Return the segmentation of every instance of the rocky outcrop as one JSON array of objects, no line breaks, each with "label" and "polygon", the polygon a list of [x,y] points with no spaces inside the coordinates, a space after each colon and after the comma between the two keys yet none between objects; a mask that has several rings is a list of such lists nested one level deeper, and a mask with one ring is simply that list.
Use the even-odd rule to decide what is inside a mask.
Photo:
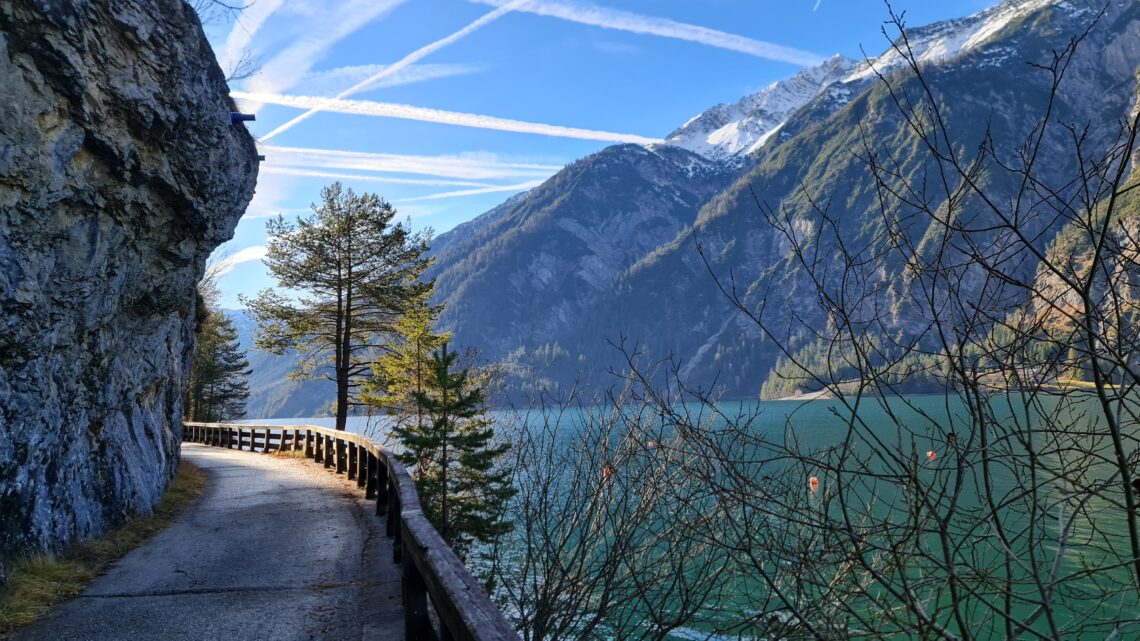
[{"label": "rocky outcrop", "polygon": [[0,0],[0,327],[0,565],[26,550],[58,549],[73,540],[97,534],[154,505],[177,468],[181,410],[180,387],[192,351],[196,311],[195,287],[210,251],[229,238],[253,191],[258,166],[253,138],[240,126],[230,125],[228,88],[193,10],[181,0]]}]

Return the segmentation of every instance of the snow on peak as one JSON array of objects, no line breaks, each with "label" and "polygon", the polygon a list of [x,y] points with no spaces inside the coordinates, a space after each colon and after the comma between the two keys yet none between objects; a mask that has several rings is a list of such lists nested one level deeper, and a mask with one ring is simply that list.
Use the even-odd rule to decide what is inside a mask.
[{"label": "snow on peak", "polygon": [[860,63],[838,55],[817,66],[806,68],[790,79],[776,82],[758,92],[745,97],[733,104],[721,104],[711,108],[691,119],[666,137],[665,144],[681,147],[713,160],[730,160],[749,153],[763,145],[793,113],[810,101],[824,89],[854,72]]},{"label": "snow on peak", "polygon": [[[919,64],[945,61],[963,54],[989,41],[1013,21],[1047,6],[1067,4],[1061,0],[1007,0],[999,4],[967,17],[948,20],[917,28],[907,28],[907,41],[916,60]],[[876,72],[884,73],[903,64],[905,59],[892,47],[880,56],[860,63],[855,71],[845,78],[844,82],[875,78]]]}]

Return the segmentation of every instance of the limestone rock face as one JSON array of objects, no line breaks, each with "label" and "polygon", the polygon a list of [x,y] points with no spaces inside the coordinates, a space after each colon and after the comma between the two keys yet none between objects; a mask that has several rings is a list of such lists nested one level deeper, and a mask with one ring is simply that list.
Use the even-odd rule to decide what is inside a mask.
[{"label": "limestone rock face", "polygon": [[253,192],[257,172],[256,147],[245,127],[230,125],[228,88],[193,10],[181,0],[0,0],[0,489],[0,569],[22,551],[58,549],[73,540],[95,535],[153,507],[176,470],[180,438],[181,386],[193,348],[196,312],[196,285],[210,251],[230,237]]}]

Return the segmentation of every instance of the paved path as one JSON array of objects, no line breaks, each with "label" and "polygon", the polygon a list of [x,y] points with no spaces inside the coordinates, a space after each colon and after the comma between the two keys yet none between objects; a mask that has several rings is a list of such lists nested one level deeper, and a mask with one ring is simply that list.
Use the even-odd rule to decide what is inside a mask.
[{"label": "paved path", "polygon": [[403,640],[403,628],[398,567],[391,561],[391,541],[384,536],[384,524],[352,483],[310,462],[184,443],[183,456],[200,467],[211,477],[202,496],[171,526],[146,545],[129,553],[106,575],[93,582],[83,594],[12,638],[16,641],[165,640],[289,641],[294,640]]}]

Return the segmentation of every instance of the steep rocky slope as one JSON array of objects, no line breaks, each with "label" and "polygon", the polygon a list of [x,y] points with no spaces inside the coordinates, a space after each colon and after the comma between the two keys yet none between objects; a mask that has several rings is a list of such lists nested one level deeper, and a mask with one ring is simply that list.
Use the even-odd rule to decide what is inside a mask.
[{"label": "steep rocky slope", "polygon": [[[888,317],[877,331],[901,337],[922,328],[924,315],[908,305],[911,285],[905,265],[920,254],[888,250],[890,237],[920,249],[937,246],[929,219],[909,211],[904,225],[887,228],[867,159],[868,149],[895,164],[900,177],[936,176],[930,157],[909,133],[894,99],[917,100],[922,89],[893,47],[872,60],[857,63],[837,57],[731,104],[715,106],[681,126],[663,144],[614,146],[572,164],[538,188],[517,196],[435,241],[437,301],[446,304],[442,325],[455,332],[456,343],[478,347],[486,360],[507,360],[516,390],[546,383],[572,384],[581,373],[603,384],[616,382],[603,372],[624,362],[612,345],[624,337],[653,357],[675,356],[687,381],[735,397],[755,397],[782,353],[721,294],[695,247],[702,243],[714,274],[732,281],[749,310],[761,310],[791,350],[818,350],[810,329],[828,323],[805,269],[792,255],[787,237],[771,225],[761,208],[777,214],[812,243],[823,225],[812,200],[839,224],[819,242],[820,261],[837,258],[836,237],[888,256],[872,279]],[[1032,64],[1044,64],[1090,26],[1105,3],[1100,0],[1008,0],[971,16],[910,29],[907,42],[944,113],[956,150],[968,157],[985,138],[1001,163],[989,159],[986,188],[1003,204],[1016,192],[1017,176],[999,166],[1011,163],[1046,109],[1050,77]],[[1112,140],[1130,109],[1140,57],[1140,3],[1114,0],[1084,39],[1061,88],[1038,169],[1043,180],[1063,187],[1076,168],[1066,125],[1089,126],[1084,152],[1091,159]],[[1062,225],[1029,198],[1018,217],[1043,249]],[[1012,273],[1028,278],[1037,266],[1021,255],[1005,263]],[[958,203],[970,224],[985,227],[988,221],[967,203]],[[875,71],[892,80],[893,96]],[[944,205],[932,192],[931,208]]]},{"label": "steep rocky slope", "polygon": [[231,309],[222,311],[234,325],[237,331],[240,348],[246,352],[250,365],[251,374],[248,378],[251,395],[246,405],[246,419],[268,418],[317,417],[330,415],[336,393],[335,382],[323,378],[308,380],[295,380],[288,378],[298,364],[296,355],[291,352],[283,356],[278,356],[256,348],[254,341],[256,322],[248,310]]},{"label": "steep rocky slope", "polygon": [[229,238],[252,193],[256,178],[256,151],[250,134],[229,122],[232,105],[224,79],[192,9],[180,0],[0,0],[0,215],[0,566],[22,550],[59,548],[74,539],[92,536],[154,506],[177,466],[180,435],[180,388],[193,344],[196,313],[195,287],[209,252]]},{"label": "steep rocky slope", "polygon": [[[826,324],[804,269],[790,254],[787,238],[767,221],[756,199],[810,240],[820,237],[819,260],[836,257],[836,236],[854,244],[880,244],[898,232],[917,248],[931,247],[929,219],[910,215],[899,229],[886,229],[866,155],[869,149],[890,159],[901,176],[937,175],[928,154],[909,134],[893,96],[915,99],[923,88],[890,50],[871,64],[892,79],[894,96],[869,68],[833,59],[831,72],[806,71],[801,76],[806,103],[772,117],[749,108],[764,98],[712,109],[673,134],[672,142],[696,150],[733,177],[730,185],[701,191],[685,180],[679,182],[696,197],[673,209],[655,247],[643,236],[603,272],[589,269],[595,250],[609,256],[613,230],[669,205],[630,188],[628,172],[597,160],[632,153],[617,146],[571,166],[522,200],[497,209],[443,237],[437,267],[440,301],[449,305],[444,320],[460,342],[480,346],[491,359],[533,351],[554,359],[542,376],[569,383],[579,371],[599,371],[621,362],[609,343],[624,335],[644,346],[653,357],[675,356],[690,383],[716,386],[733,397],[756,395],[780,354],[744,316],[731,310],[694,248],[702,242],[714,273],[733,280],[746,305],[786,328],[792,348],[807,347],[812,337],[802,326]],[[1027,63],[1045,64],[1075,36],[1087,30],[1104,3],[1097,0],[1010,0],[976,15],[912,30],[910,42],[948,122],[949,135],[958,150],[976,149],[986,136],[1002,162],[1012,162],[1046,107],[1050,77]],[[1082,43],[1053,107],[1054,126],[1044,141],[1041,179],[1060,186],[1075,170],[1064,124],[1090,125],[1084,151],[1092,158],[1112,140],[1130,109],[1140,57],[1140,2],[1113,2]],[[915,258],[896,251],[872,279],[883,287],[883,304],[894,314],[880,331],[906,334],[922,317],[908,312],[907,260]],[[1061,226],[1027,201],[1022,215],[1027,230],[1044,248]],[[987,188],[1002,203],[1017,189],[1016,175],[991,162]],[[730,169],[738,156],[706,147],[716,142],[752,152],[739,171]],[[838,223],[835,233],[817,237],[822,220],[812,205],[812,198]],[[1011,274],[1030,275],[1036,266],[1024,256],[1008,262]],[[985,227],[984,213],[965,204],[967,223]],[[571,226],[581,230],[572,241],[559,235]],[[588,185],[589,201],[577,197]]]},{"label": "steep rocky slope", "polygon": [[438,292],[448,300],[442,323],[470,328],[463,338],[494,354],[503,354],[521,345],[538,345],[556,340],[568,330],[589,322],[597,296],[609,290],[623,270],[682,230],[702,203],[729,183],[733,174],[722,166],[693,153],[666,145],[648,150],[635,144],[611,147],[571,165],[549,181],[496,211],[476,229],[468,230],[464,239],[447,241],[437,252],[437,266],[428,275],[437,277]]},{"label": "steep rocky slope", "polygon": [[824,90],[855,72],[860,64],[841,56],[835,56],[822,64],[804,69],[790,79],[776,82],[756,93],[744,97],[734,104],[721,104],[704,111],[667,136],[666,144],[684,148],[712,159],[723,161],[742,160],[765,144],[792,115]]},{"label": "steep rocky slope", "polygon": [[[913,336],[924,329],[932,313],[917,306],[907,266],[939,243],[930,217],[907,205],[884,216],[867,159],[869,152],[890,160],[892,172],[925,186],[929,209],[946,211],[945,192],[935,185],[938,170],[927,151],[908,133],[891,93],[883,82],[873,82],[826,118],[812,118],[816,103],[797,114],[796,120],[813,119],[817,122],[761,151],[756,168],[703,209],[693,229],[711,258],[713,271],[725,277],[731,273],[749,310],[762,310],[764,318],[791,348],[820,351],[811,334],[829,324],[804,266],[791,256],[786,238],[763,218],[753,194],[783,218],[818,259],[833,291],[839,291],[838,238],[849,247],[868,247],[867,255],[883,255],[861,286],[884,311],[881,325],[869,331],[900,337]],[[971,19],[919,29],[918,57],[928,59],[923,73],[945,117],[948,137],[965,159],[984,142],[994,154],[985,160],[984,181],[988,196],[1043,250],[1065,223],[1037,194],[1015,200],[1021,177],[1001,166],[1018,166],[1018,155],[1046,111],[1051,77],[1027,63],[1048,64],[1072,37],[1087,30],[1104,2],[1007,2],[982,14],[989,22]],[[1099,158],[1115,140],[1133,105],[1140,54],[1140,3],[1113,3],[1082,42],[1059,90],[1035,174],[1065,199],[1077,171],[1068,124],[1088,128],[1082,151],[1086,158]],[[753,395],[780,354],[765,346],[754,326],[744,322],[741,331],[728,330],[706,343],[703,354],[689,348],[679,351],[693,380],[707,380],[718,371],[731,395]],[[674,243],[671,249],[642,264],[627,284],[633,307],[643,304],[646,293],[665,278],[686,297],[700,297],[708,272],[683,243]],[[996,222],[988,208],[969,196],[956,205],[962,227],[983,230]],[[1030,278],[1038,264],[1028,252],[1011,252],[1002,265],[1010,278]],[[919,97],[922,87],[908,70],[887,68],[895,96]],[[972,241],[992,253],[1018,247],[996,229],[987,244],[984,233],[972,233]],[[697,305],[678,309],[673,323],[686,328],[699,320]],[[824,206],[836,229],[821,231],[827,224],[812,203]],[[724,362],[746,370],[731,379],[723,375]],[[1004,302],[1010,311],[1026,301],[1012,297]],[[946,51],[958,41],[971,44],[953,54]],[[644,324],[627,329],[632,336],[647,331]],[[849,83],[868,82],[864,77],[851,77]],[[924,51],[944,52],[936,58]]]}]

